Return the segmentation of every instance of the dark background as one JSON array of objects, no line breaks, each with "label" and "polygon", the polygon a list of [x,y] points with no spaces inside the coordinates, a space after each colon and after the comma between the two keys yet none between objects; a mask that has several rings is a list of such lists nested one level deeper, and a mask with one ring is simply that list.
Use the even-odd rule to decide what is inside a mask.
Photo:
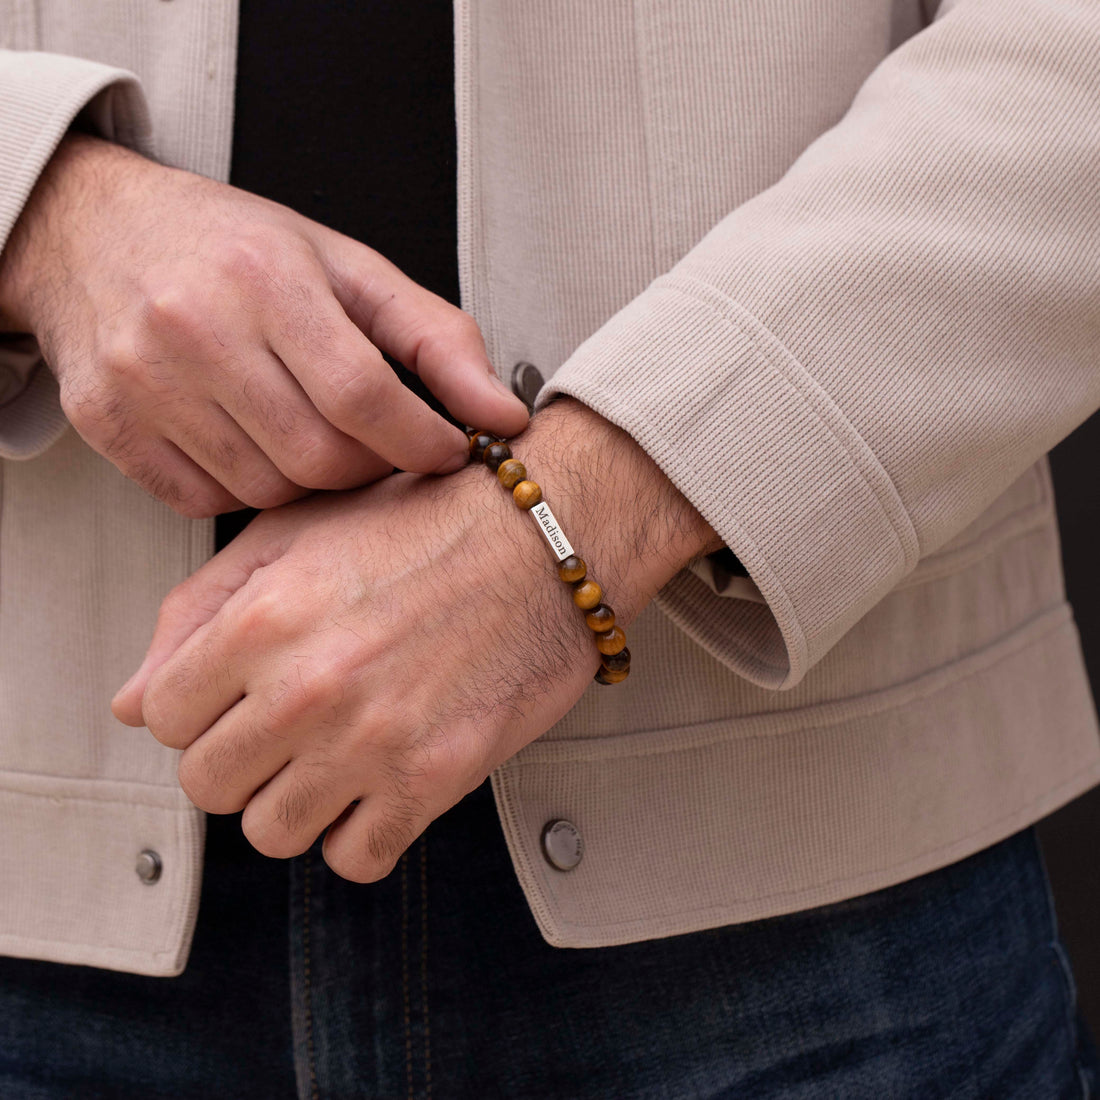
[{"label": "dark background", "polygon": [[[1081,1005],[1095,1035],[1100,1035],[1100,877],[1097,872],[1100,843],[1100,788],[1096,788],[1041,822],[1039,828],[1062,933],[1073,963]],[[1100,495],[1097,476],[1100,471],[1100,415],[1091,418],[1050,453],[1060,526],[1068,598],[1073,605],[1095,696],[1100,701],[1100,578],[1097,567],[1100,538]]]}]

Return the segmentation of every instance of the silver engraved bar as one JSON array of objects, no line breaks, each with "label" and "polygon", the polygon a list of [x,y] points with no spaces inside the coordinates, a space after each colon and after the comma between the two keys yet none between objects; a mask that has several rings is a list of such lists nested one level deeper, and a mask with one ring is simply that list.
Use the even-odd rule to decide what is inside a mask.
[{"label": "silver engraved bar", "polygon": [[574,550],[562,531],[548,505],[543,501],[528,510],[534,519],[536,524],[547,540],[559,562],[574,554]]}]

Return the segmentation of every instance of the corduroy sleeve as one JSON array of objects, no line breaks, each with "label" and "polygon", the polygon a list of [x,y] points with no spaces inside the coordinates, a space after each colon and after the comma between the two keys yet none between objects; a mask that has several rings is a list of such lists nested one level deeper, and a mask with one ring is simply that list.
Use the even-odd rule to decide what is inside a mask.
[{"label": "corduroy sleeve", "polygon": [[[718,657],[764,688],[789,689],[916,564],[972,521],[1023,472],[1100,405],[1100,9],[1094,0],[962,0],[942,6],[935,21],[884,60],[862,86],[842,121],[810,145],[779,182],[729,214],[674,266],[580,346],[542,389],[537,409],[560,393],[574,396],[631,434],[740,558],[766,602],[736,601]],[[686,571],[657,597],[675,617],[687,615],[688,590]]]},{"label": "corduroy sleeve", "polygon": [[[135,77],[128,72],[79,58],[37,52],[0,50],[0,249],[5,244],[35,184],[60,141],[78,114],[92,132],[148,153],[150,128],[145,100]],[[55,379],[43,363],[32,337],[0,337],[0,458],[27,459],[42,453],[60,437],[67,423],[61,410]]]}]

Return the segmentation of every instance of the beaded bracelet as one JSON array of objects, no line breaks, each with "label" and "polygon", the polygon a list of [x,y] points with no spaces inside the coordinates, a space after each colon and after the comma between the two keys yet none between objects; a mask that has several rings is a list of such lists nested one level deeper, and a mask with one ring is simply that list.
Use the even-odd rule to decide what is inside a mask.
[{"label": "beaded bracelet", "polygon": [[585,622],[595,635],[596,646],[601,655],[601,665],[594,678],[599,684],[613,684],[626,680],[630,670],[630,655],[623,630],[617,626],[612,608],[602,602],[603,591],[599,583],[588,577],[585,562],[576,555],[542,496],[540,486],[528,478],[524,464],[513,457],[508,444],[498,437],[478,429],[469,429],[470,454],[473,461],[480,461],[495,473],[502,486],[511,491],[516,505],[532,515],[558,560],[557,571],[561,580],[571,585],[573,602],[585,613]]}]

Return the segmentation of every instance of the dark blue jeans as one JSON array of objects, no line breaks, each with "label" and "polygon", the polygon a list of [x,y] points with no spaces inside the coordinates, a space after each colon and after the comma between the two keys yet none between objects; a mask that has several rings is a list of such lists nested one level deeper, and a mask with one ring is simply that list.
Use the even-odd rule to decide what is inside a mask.
[{"label": "dark blue jeans", "polygon": [[322,1098],[559,1100],[885,1098],[1033,1100],[1086,1097],[1098,1078],[1091,1044],[1076,1017],[1072,977],[1060,943],[1034,830],[1029,829],[965,861],[891,889],[803,913],[657,941],[597,950],[551,949],[539,937],[512,872],[487,786],[431,826],[384,883],[357,887],[330,873],[316,850],[287,864],[259,858],[239,837],[237,818],[212,819],[204,899],[191,963],[182,978],[167,980],[0,958],[0,1096],[7,1100]]}]

